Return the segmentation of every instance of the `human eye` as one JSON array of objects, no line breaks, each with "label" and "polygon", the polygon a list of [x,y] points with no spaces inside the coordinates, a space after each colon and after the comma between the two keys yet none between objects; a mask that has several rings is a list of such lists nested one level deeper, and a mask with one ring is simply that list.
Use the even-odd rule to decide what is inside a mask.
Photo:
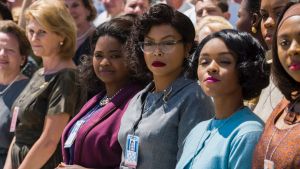
[{"label": "human eye", "polygon": [[30,29],[28,29],[28,33],[32,36],[34,34],[34,30]]},{"label": "human eye", "polygon": [[286,39],[281,40],[279,41],[279,45],[282,47],[285,47],[290,45],[290,41]]},{"label": "human eye", "polygon": [[144,43],[143,41],[143,46],[148,46],[146,47],[154,46],[154,43],[149,41],[145,41]]},{"label": "human eye", "polygon": [[121,53],[114,53],[112,54],[111,54],[110,58],[115,59],[121,58],[122,57]]},{"label": "human eye", "polygon": [[46,31],[42,30],[40,30],[37,32],[38,36],[42,36],[46,34]]},{"label": "human eye", "polygon": [[281,14],[281,11],[275,13],[276,18],[279,18]]},{"label": "human eye", "polygon": [[170,47],[176,44],[176,41],[174,40],[167,40],[169,41],[164,41],[160,43],[162,47]]},{"label": "human eye", "polygon": [[71,7],[74,8],[78,7],[80,5],[78,3],[74,3],[74,5],[73,3]]},{"label": "human eye", "polygon": [[198,65],[201,66],[205,66],[209,64],[209,63],[208,59],[204,58],[199,58]]},{"label": "human eye", "polygon": [[10,48],[6,48],[7,51],[11,53],[14,53],[16,51],[14,49]]},{"label": "human eye", "polygon": [[202,9],[197,11],[197,15],[198,17],[202,17],[203,11]]},{"label": "human eye", "polygon": [[230,60],[226,59],[221,59],[220,62],[221,64],[226,65],[230,65],[232,62]]},{"label": "human eye", "polygon": [[266,20],[267,19],[269,15],[268,16],[267,12],[263,11],[260,11],[261,18],[264,20]]},{"label": "human eye", "polygon": [[94,56],[97,60],[102,58],[103,56],[100,52],[96,52],[95,51]]}]

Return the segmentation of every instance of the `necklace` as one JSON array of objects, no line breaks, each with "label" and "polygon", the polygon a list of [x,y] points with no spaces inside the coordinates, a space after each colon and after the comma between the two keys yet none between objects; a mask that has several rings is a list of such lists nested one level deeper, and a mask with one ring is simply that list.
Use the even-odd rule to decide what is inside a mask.
[{"label": "necklace", "polygon": [[11,86],[19,77],[20,75],[21,74],[17,75],[13,81],[3,90],[0,92],[0,95],[3,95]]},{"label": "necklace", "polygon": [[[270,145],[277,130],[278,130],[276,127],[272,133],[270,140],[268,142],[266,149],[264,160],[264,168],[267,169],[274,169],[275,167],[275,165],[273,161],[272,162],[272,158],[274,154],[279,146],[291,131],[299,125],[300,123],[299,123],[294,126],[290,128],[285,132],[284,136],[280,139],[278,143],[274,148],[271,153],[269,159],[267,159],[267,154],[269,151]],[[299,97],[291,106],[292,107],[289,107],[287,112],[291,112],[290,111],[294,106],[297,102],[298,99],[299,101]]]},{"label": "necklace", "polygon": [[109,103],[114,97],[120,93],[123,88],[122,88],[116,92],[112,97],[108,97],[106,94],[99,102],[100,106],[102,107]]},{"label": "necklace", "polygon": [[[288,130],[284,135],[279,141],[279,142],[274,148],[270,155],[269,161],[270,160],[271,160],[273,156],[273,155],[277,149],[284,139],[284,138],[288,137],[287,136],[298,124],[296,125],[295,126],[288,129]],[[275,129],[272,134],[270,139],[267,145],[266,153],[265,155],[265,159],[267,159],[267,153],[268,153],[271,142],[277,130],[278,129]]]}]

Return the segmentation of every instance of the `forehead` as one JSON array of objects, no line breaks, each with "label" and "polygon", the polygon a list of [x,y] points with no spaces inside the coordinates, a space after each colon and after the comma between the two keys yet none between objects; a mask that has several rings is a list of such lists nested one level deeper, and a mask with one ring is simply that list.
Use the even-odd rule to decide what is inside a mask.
[{"label": "forehead", "polygon": [[278,36],[292,34],[296,32],[299,33],[300,31],[300,27],[298,26],[294,26],[296,25],[300,25],[300,15],[294,15],[296,16],[292,16],[283,21],[283,22],[278,30]]},{"label": "forehead", "polygon": [[261,6],[260,4],[261,9],[272,10],[276,8],[279,8],[285,6],[285,4],[289,2],[289,0],[261,0]]},{"label": "forehead", "polygon": [[102,36],[100,36],[97,41],[96,46],[96,48],[100,49],[98,48],[102,48],[101,49],[103,48],[105,49],[114,48],[121,48],[122,45],[119,40],[112,36],[106,35]]},{"label": "forehead", "polygon": [[149,1],[147,0],[127,0],[126,3],[127,4],[149,4]]},{"label": "forehead", "polygon": [[202,10],[205,9],[209,9],[222,10],[216,5],[218,4],[214,1],[209,0],[206,0],[202,1],[198,1],[196,4],[196,11]]},{"label": "forehead", "polygon": [[78,3],[82,3],[82,0],[65,0],[63,1],[67,4]]},{"label": "forehead", "polygon": [[218,38],[215,38],[211,39],[207,42],[205,44],[202,49],[200,53],[200,55],[217,55],[221,53],[231,53],[229,48],[226,45],[222,39]]},{"label": "forehead", "polygon": [[0,32],[0,45],[15,45],[17,44],[18,46],[18,40],[16,36],[14,34],[10,33]]},{"label": "forehead", "polygon": [[45,29],[37,20],[32,17],[30,17],[30,18],[27,22],[27,23],[26,27],[32,29]]},{"label": "forehead", "polygon": [[150,30],[146,36],[150,38],[156,39],[154,38],[158,38],[157,39],[168,37],[172,37],[176,38],[177,37],[181,37],[181,36],[175,28],[168,24],[164,24],[160,25],[155,25],[150,28]]}]

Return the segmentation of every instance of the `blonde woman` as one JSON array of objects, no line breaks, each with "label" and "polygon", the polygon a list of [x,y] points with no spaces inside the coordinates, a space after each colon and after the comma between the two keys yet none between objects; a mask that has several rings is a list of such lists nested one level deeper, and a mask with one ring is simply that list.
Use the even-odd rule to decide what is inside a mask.
[{"label": "blonde woman", "polygon": [[15,137],[10,147],[7,159],[4,169],[34,169],[36,168],[51,169],[55,168],[62,159],[59,145],[60,137],[64,128],[78,105],[79,95],[79,88],[76,84],[75,80],[77,75],[72,58],[75,52],[76,34],[75,25],[71,16],[62,2],[58,0],[38,0],[31,5],[26,12],[26,32],[35,55],[41,57],[44,66],[36,72],[27,86],[14,103],[12,107],[13,113],[12,121],[10,126],[11,130],[15,132]]}]

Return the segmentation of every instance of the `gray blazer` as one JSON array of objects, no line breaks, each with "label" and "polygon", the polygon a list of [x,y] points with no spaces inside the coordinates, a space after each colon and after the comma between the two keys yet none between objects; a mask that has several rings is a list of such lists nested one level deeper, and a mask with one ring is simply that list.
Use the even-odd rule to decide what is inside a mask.
[{"label": "gray blazer", "polygon": [[181,155],[185,138],[193,127],[200,122],[209,119],[213,116],[213,104],[210,98],[205,95],[198,84],[195,81],[181,77],[176,80],[163,92],[150,92],[154,86],[154,82],[150,83],[147,87],[134,96],[130,102],[127,109],[124,114],[122,119],[118,137],[119,142],[122,148],[122,160],[120,168],[128,168],[124,166],[124,153],[127,135],[134,133],[134,124],[139,123],[135,131],[135,135],[139,136],[139,141],[138,164],[137,168],[142,169],[174,169]]}]

